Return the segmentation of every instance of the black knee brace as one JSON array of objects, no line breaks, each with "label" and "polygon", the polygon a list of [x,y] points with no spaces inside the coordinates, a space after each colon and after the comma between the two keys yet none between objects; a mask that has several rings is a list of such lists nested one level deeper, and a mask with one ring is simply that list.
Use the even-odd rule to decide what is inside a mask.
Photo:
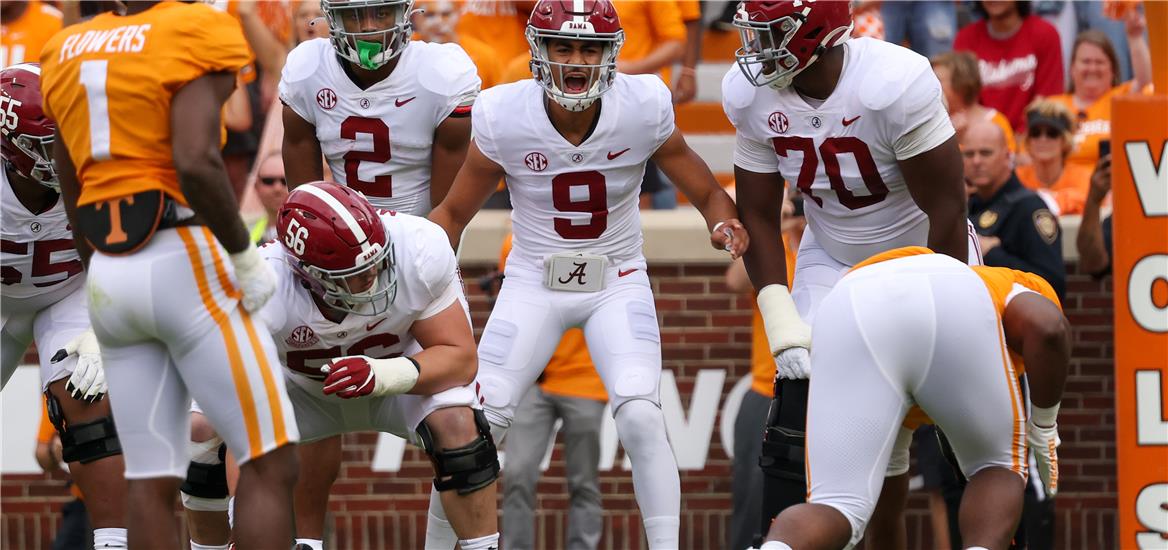
[{"label": "black knee brace", "polygon": [[767,532],[771,521],[785,508],[804,502],[806,498],[805,435],[808,380],[777,380],[775,386],[775,399],[771,404],[767,419],[759,464],[764,474],[764,490],[762,508],[762,532]]},{"label": "black knee brace", "polygon": [[229,490],[226,475],[226,465],[224,461],[226,454],[226,444],[221,444],[219,448],[219,463],[211,464],[192,461],[189,463],[187,475],[180,489],[184,493],[191,496],[209,499],[223,499],[229,497]]},{"label": "black knee brace", "polygon": [[434,438],[428,426],[424,422],[416,429],[423,448],[430,458],[435,470],[434,487],[439,491],[455,490],[461,495],[470,494],[491,484],[497,479],[500,469],[496,447],[490,432],[490,426],[483,411],[476,409],[474,413],[476,427],[479,433],[477,438],[464,446],[452,449],[435,449]]},{"label": "black knee brace", "polygon": [[85,464],[104,458],[123,454],[112,417],[107,416],[89,422],[79,423],[68,423],[64,417],[59,401],[47,390],[45,394],[50,421],[56,429],[60,437],[62,445],[62,458],[66,463],[77,462]]}]

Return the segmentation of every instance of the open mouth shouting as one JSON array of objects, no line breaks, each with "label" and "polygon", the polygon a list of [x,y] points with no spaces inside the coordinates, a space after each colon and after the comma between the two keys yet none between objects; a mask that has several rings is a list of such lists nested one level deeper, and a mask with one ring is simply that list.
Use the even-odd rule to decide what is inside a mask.
[{"label": "open mouth shouting", "polygon": [[586,92],[588,88],[589,79],[588,72],[581,70],[574,70],[566,73],[563,78],[563,91],[568,94],[580,94]]}]

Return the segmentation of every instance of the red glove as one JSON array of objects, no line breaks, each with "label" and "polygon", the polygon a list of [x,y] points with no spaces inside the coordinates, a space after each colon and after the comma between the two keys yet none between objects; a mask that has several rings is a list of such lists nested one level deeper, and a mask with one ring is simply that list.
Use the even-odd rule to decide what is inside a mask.
[{"label": "red glove", "polygon": [[397,357],[389,359],[373,359],[363,355],[338,358],[321,369],[327,376],[324,381],[323,393],[327,395],[335,394],[345,399],[369,396],[377,397],[403,394],[412,389],[418,380],[420,368],[416,361],[408,357]]}]

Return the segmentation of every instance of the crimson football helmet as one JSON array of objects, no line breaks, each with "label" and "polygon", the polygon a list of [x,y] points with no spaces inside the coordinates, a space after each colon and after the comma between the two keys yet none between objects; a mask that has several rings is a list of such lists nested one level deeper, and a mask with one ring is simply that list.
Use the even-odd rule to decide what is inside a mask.
[{"label": "crimson football helmet", "polygon": [[[624,34],[615,8],[610,0],[540,0],[533,9],[528,21],[526,36],[531,52],[531,69],[535,79],[551,98],[567,110],[576,112],[585,110],[611,88],[616,74],[616,57],[624,41]],[[551,39],[594,41],[602,45],[601,61],[597,64],[573,65],[550,61],[547,43]],[[580,92],[570,93],[562,89],[554,76],[559,76],[559,82],[564,82],[565,74],[582,69],[588,74],[587,80],[583,85]]]},{"label": "crimson football helmet", "polygon": [[59,183],[52,159],[52,147],[56,124],[45,115],[42,109],[42,97],[40,85],[40,65],[36,63],[22,63],[11,66],[0,71],[0,150],[4,163],[12,168],[16,173],[59,191]]},{"label": "crimson football helmet", "polygon": [[360,193],[339,184],[321,181],[302,185],[292,191],[278,212],[277,233],[293,267],[313,292],[325,300],[327,304],[339,310],[362,315],[378,315],[387,311],[396,294],[393,247],[378,211]]},{"label": "crimson football helmet", "polygon": [[850,2],[839,0],[760,0],[742,2],[733,20],[734,27],[738,27],[742,45],[735,54],[738,66],[748,80],[756,86],[770,86],[778,90],[789,86],[794,77],[813,63],[824,51],[849,39],[852,28]]},{"label": "crimson football helmet", "polygon": [[[414,0],[321,0],[321,9],[324,14],[329,28],[331,44],[341,57],[367,70],[374,70],[383,66],[399,55],[407,47],[413,33],[411,18]],[[372,28],[371,24],[378,21],[392,21],[391,25],[386,28]]]}]

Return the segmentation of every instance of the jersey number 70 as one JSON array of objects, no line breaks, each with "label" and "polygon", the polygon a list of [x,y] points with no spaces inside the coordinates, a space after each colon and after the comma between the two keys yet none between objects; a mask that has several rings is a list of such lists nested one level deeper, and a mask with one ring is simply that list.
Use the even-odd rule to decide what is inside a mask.
[{"label": "jersey number 70", "polygon": [[[832,189],[836,192],[840,203],[851,210],[857,210],[883,201],[890,191],[882,179],[868,146],[861,140],[853,136],[835,137],[826,138],[818,148],[818,156],[812,139],[808,137],[794,136],[779,136],[773,138],[773,146],[778,155],[786,158],[789,151],[798,151],[802,153],[803,159],[797,181],[797,185],[804,195],[815,201],[818,206],[823,207],[823,199],[814,195],[812,188],[818,169],[819,157],[823,159],[824,167]],[[854,158],[869,194],[858,196],[848,189],[842,178],[838,156],[849,152]]]}]

